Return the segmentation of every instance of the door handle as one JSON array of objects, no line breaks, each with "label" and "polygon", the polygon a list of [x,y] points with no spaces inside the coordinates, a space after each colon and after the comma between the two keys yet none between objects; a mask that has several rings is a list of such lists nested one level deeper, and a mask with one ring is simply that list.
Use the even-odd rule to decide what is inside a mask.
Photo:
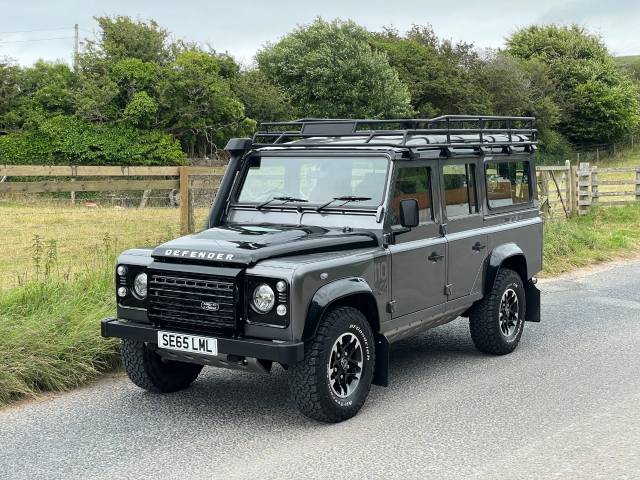
[{"label": "door handle", "polygon": [[441,255],[436,252],[432,252],[429,256],[428,259],[429,261],[434,263],[444,258],[444,255]]},{"label": "door handle", "polygon": [[486,245],[481,244],[480,242],[476,242],[472,247],[472,250],[479,252],[485,248],[486,248]]}]

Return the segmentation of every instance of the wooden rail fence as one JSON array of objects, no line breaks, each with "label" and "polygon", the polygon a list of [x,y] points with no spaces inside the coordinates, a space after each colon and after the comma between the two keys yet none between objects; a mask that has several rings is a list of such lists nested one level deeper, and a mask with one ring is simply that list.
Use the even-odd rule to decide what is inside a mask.
[{"label": "wooden rail fence", "polygon": [[538,166],[537,171],[537,180],[542,212],[552,217],[555,212],[561,211],[566,216],[576,213],[582,215],[588,214],[592,206],[612,206],[640,202],[640,167],[608,167],[592,166],[588,163],[581,163],[577,165],[572,165],[568,162],[563,166]]},{"label": "wooden rail fence", "polygon": [[[216,178],[216,187],[226,167],[177,166],[165,167],[144,167],[140,166],[130,167],[104,166],[48,166],[26,165],[0,165],[0,178],[6,177],[5,181],[0,183],[0,194],[7,193],[94,192],[164,190],[180,190],[180,217],[181,233],[186,234],[194,231],[192,189],[211,188],[211,184],[192,177],[211,176]],[[10,180],[16,177],[61,177],[61,180],[40,180],[15,182]],[[164,177],[159,179],[143,177]]]},{"label": "wooden rail fence", "polygon": [[[203,166],[170,166],[166,167],[70,166],[0,165],[0,193],[30,193],[71,192],[73,198],[76,192],[145,191],[141,205],[145,204],[146,192],[153,190],[176,190],[180,192],[180,217],[181,233],[186,234],[194,231],[193,207],[193,189],[216,188],[225,170],[224,166],[207,167]],[[541,211],[548,217],[588,213],[592,205],[606,206],[640,202],[640,167],[603,168],[585,163],[572,166],[568,160],[563,166],[538,166],[536,172]],[[11,181],[17,177],[34,177],[33,181]],[[214,177],[213,183],[197,178],[203,176]],[[54,180],[42,180],[42,177],[54,177]]]}]

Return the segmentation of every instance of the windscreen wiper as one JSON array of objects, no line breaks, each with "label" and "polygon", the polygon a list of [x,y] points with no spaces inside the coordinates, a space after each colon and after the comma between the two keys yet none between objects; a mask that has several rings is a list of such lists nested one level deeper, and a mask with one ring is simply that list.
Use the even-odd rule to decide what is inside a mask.
[{"label": "windscreen wiper", "polygon": [[327,207],[331,204],[336,201],[344,201],[340,206],[342,206],[348,203],[362,201],[371,200],[371,197],[357,196],[345,195],[347,196],[343,196],[335,197],[331,200],[320,206],[316,208],[316,211],[319,212]]},{"label": "windscreen wiper", "polygon": [[274,197],[271,199],[256,206],[256,209],[260,210],[261,209],[267,205],[274,201],[283,201],[282,205],[283,205],[290,202],[308,202],[308,200],[300,198],[298,198],[290,196],[277,196],[279,197]]}]

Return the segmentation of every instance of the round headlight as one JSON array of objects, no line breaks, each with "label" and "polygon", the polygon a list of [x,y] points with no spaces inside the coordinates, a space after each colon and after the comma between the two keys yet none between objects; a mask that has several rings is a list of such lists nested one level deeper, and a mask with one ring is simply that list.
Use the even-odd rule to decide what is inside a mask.
[{"label": "round headlight", "polygon": [[146,273],[140,273],[135,277],[134,282],[134,291],[137,297],[141,299],[145,298],[147,294],[147,277]]},{"label": "round headlight", "polygon": [[117,268],[117,274],[121,276],[123,276],[126,274],[127,270],[127,269],[125,265],[119,265]]},{"label": "round headlight", "polygon": [[117,290],[117,292],[118,296],[122,298],[126,296],[127,294],[127,289],[124,287],[119,287]]},{"label": "round headlight", "polygon": [[273,308],[275,301],[275,295],[273,289],[269,285],[265,284],[260,284],[254,291],[252,297],[252,306],[256,312],[261,313],[267,313]]},{"label": "round headlight", "polygon": [[276,283],[276,290],[281,293],[285,291],[287,286],[285,282],[281,280]]}]

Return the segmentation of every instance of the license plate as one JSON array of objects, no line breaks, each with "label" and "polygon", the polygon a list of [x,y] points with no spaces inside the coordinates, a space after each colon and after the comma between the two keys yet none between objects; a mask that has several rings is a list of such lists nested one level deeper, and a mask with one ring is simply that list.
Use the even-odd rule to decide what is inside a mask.
[{"label": "license plate", "polygon": [[158,347],[161,348],[185,352],[216,356],[218,353],[216,338],[205,337],[183,334],[172,332],[158,331]]}]

